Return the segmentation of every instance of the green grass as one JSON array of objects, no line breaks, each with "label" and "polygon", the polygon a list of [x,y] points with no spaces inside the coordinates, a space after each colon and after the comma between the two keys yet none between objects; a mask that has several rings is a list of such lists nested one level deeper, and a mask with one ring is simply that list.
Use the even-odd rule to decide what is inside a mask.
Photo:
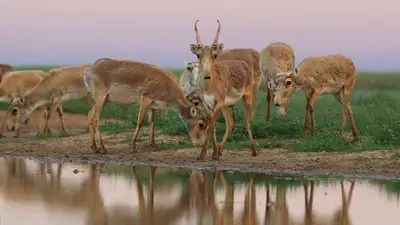
[{"label": "green grass", "polygon": [[[351,101],[357,128],[363,137],[360,141],[354,142],[350,139],[345,139],[338,135],[343,108],[332,95],[322,95],[315,104],[316,136],[306,136],[302,133],[305,111],[306,100],[302,93],[296,93],[289,102],[287,118],[283,119],[276,113],[276,108],[272,106],[272,117],[270,122],[265,122],[266,104],[265,92],[260,91],[258,95],[258,104],[256,117],[252,124],[253,135],[259,148],[283,148],[295,151],[355,151],[389,149],[400,148],[400,92],[397,88],[400,84],[400,74],[389,74],[359,73],[355,88],[351,96]],[[137,118],[138,105],[122,107],[107,104],[102,111],[102,118],[116,118],[126,120],[126,124],[106,124],[101,126],[101,131],[120,132],[134,129]],[[225,148],[250,148],[244,122],[243,105],[240,101],[236,107],[238,124],[235,125]],[[188,136],[184,125],[174,112],[169,112],[167,119],[160,118],[156,119],[157,130],[170,134]],[[85,102],[73,100],[63,103],[65,112],[87,114],[90,108]],[[217,132],[218,140],[221,140],[225,129],[225,124],[222,114],[217,123]],[[167,143],[162,147],[182,147],[190,145],[190,140],[174,143]],[[36,66],[38,67],[19,67],[16,69],[41,69],[47,71],[53,67]],[[181,70],[170,70],[179,77]],[[347,122],[346,131],[350,133],[350,126]],[[7,105],[1,104],[0,109],[5,109]]]}]

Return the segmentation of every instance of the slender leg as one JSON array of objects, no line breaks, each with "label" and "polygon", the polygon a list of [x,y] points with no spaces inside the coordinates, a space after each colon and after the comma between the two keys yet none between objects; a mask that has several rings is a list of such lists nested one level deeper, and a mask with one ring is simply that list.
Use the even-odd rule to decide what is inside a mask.
[{"label": "slender leg", "polygon": [[52,104],[49,111],[48,110],[47,118],[45,122],[45,126],[44,131],[45,132],[51,133],[51,131],[48,125],[48,121],[50,120],[51,116],[57,109],[60,104],[60,99],[55,99]]},{"label": "slender leg", "polygon": [[219,156],[221,156],[222,155],[223,147],[227,140],[232,130],[233,124],[234,124],[233,120],[230,115],[228,107],[224,107],[223,109],[222,107],[222,112],[225,119],[226,127],[225,133],[222,140],[219,145]]},{"label": "slender leg", "polygon": [[308,122],[309,112],[309,108],[310,108],[308,103],[310,98],[308,96],[307,99],[306,109],[305,116],[304,125],[303,132],[306,133],[307,133],[308,129]]},{"label": "slender leg", "polygon": [[62,131],[65,132],[66,132],[64,120],[63,108],[61,104],[58,104],[57,109],[57,113],[58,113],[61,124]]},{"label": "slender leg", "polygon": [[133,135],[131,142],[131,146],[130,151],[131,153],[135,153],[137,152],[136,147],[136,140],[138,136],[140,130],[144,122],[146,115],[147,110],[149,107],[151,103],[151,100],[143,96],[142,99],[141,105],[140,106],[138,118],[136,128]]},{"label": "slender leg", "polygon": [[11,106],[6,112],[5,118],[2,125],[0,129],[0,136],[1,138],[3,131],[4,133],[4,129],[7,123],[8,117],[11,110]]},{"label": "slender leg", "polygon": [[257,153],[254,140],[252,135],[251,126],[251,115],[253,107],[252,106],[252,100],[251,96],[243,96],[243,99],[245,103],[245,110],[246,126],[249,138],[252,148],[252,156],[257,156]]},{"label": "slender leg", "polygon": [[316,100],[323,92],[323,90],[321,89],[315,89],[308,103],[309,107],[309,110],[311,119],[312,133],[314,136],[315,132],[315,125],[314,110],[313,106]]},{"label": "slender leg", "polygon": [[344,89],[342,89],[337,93],[335,95],[336,99],[342,104],[344,108],[343,107],[343,112],[341,124],[340,133],[342,135],[344,135],[344,128],[346,120],[346,116],[347,112],[345,100],[344,95]]},{"label": "slender leg", "polygon": [[[155,139],[155,127],[154,123],[156,111],[155,109],[151,109],[149,118],[150,126],[150,143],[154,151],[156,151],[160,149],[158,145],[156,144]],[[163,114],[163,111],[159,111],[157,112],[162,112]]]},{"label": "slender leg", "polygon": [[[210,139],[211,134],[213,134],[215,127],[216,120],[217,120],[220,113],[221,113],[222,107],[225,105],[221,104],[217,104],[215,108],[212,116],[209,123],[208,127],[206,140],[201,149],[201,151],[197,159],[198,160],[204,160],[204,156],[205,157],[208,145],[209,137]],[[213,140],[213,160],[217,160],[219,155],[218,153],[216,139],[216,135],[214,135]]]},{"label": "slender leg", "polygon": [[94,114],[96,106],[95,104],[89,112],[88,115],[89,130],[92,144],[91,146],[92,150],[96,153],[98,153],[100,152],[96,145],[95,132],[94,125],[95,127],[94,118]]},{"label": "slender leg", "polygon": [[16,138],[20,136],[20,111],[18,111],[15,117],[15,133],[14,137]]},{"label": "slender leg", "polygon": [[272,94],[270,89],[268,88],[266,89],[267,95],[267,113],[266,120],[269,121],[270,119],[270,110],[272,102]]},{"label": "slender leg", "polygon": [[214,160],[218,160],[219,158],[219,153],[217,141],[216,136],[216,127],[215,127],[217,119],[221,112],[223,107],[225,107],[222,105],[220,105],[216,107],[212,118],[211,121],[211,127],[209,127],[209,134],[210,136],[211,132],[214,132],[213,137],[213,150],[212,159]]},{"label": "slender leg", "polygon": [[356,139],[360,138],[359,137],[358,131],[357,131],[354,119],[351,105],[350,100],[349,102],[351,90],[345,88],[344,90],[344,94],[346,98],[345,97],[347,111],[352,128],[353,137]]},{"label": "slender leg", "polygon": [[231,108],[230,106],[232,113],[233,123],[236,124],[236,111],[234,106],[232,106]]},{"label": "slender leg", "polygon": [[108,95],[107,93],[106,95],[99,97],[96,101],[95,109],[93,118],[94,124],[94,129],[97,134],[99,138],[100,144],[100,149],[101,149],[103,154],[106,154],[107,152],[106,148],[105,148],[101,133],[99,129],[99,127],[100,123],[99,123],[101,112],[107,99]]}]

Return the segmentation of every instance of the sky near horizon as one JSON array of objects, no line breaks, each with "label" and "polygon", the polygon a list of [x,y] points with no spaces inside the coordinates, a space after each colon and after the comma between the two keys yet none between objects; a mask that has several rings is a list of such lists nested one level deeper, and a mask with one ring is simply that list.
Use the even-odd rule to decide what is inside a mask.
[{"label": "sky near horizon", "polygon": [[282,41],[291,45],[296,53],[296,64],[300,63],[306,56],[342,53],[353,59],[358,69],[364,71],[400,71],[400,3],[393,0],[338,0],[332,1],[310,0],[282,0],[278,1],[264,0],[204,0],[200,1],[170,0],[166,1],[156,0],[42,0],[2,0],[0,11],[1,18],[0,23],[1,36],[0,49],[0,63],[7,63],[15,65],[68,65],[92,62],[101,57],[138,60],[171,68],[181,68],[185,60],[197,60],[191,52],[188,45],[195,42],[194,23],[198,18],[202,42],[210,44],[215,34],[217,18],[221,23],[220,41],[227,48],[253,48],[260,51],[271,42]]}]

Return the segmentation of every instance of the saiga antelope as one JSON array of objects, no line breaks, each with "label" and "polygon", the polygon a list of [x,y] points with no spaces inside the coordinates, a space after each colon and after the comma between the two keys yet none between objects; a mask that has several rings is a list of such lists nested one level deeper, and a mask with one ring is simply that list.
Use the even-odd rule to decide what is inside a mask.
[{"label": "saiga antelope", "polygon": [[[267,110],[266,121],[270,120],[270,110],[273,99],[271,87],[272,88],[276,85],[274,85],[278,71],[287,72],[293,71],[295,67],[295,55],[293,50],[288,44],[280,42],[273,42],[266,47],[262,50],[260,58],[259,63],[262,76],[264,81],[265,89],[267,96]],[[281,106],[279,107],[279,111],[282,116],[285,117],[287,112],[287,101]]]},{"label": "saiga antelope", "polygon": [[[194,144],[204,144],[206,137],[206,133],[209,115],[202,105],[193,105],[187,98],[178,83],[174,81],[173,74],[161,67],[141,62],[129,60],[121,60],[105,58],[101,58],[92,64],[85,72],[85,82],[95,102],[94,106],[88,115],[89,119],[89,127],[92,143],[92,147],[93,151],[106,153],[101,134],[99,130],[99,120],[101,111],[105,103],[110,103],[116,105],[128,105],[140,103],[137,124],[131,142],[130,152],[137,152],[136,147],[136,140],[144,121],[147,110],[151,109],[150,121],[151,131],[150,143],[155,151],[159,148],[155,142],[154,137],[154,115],[156,109],[170,108],[177,112],[183,121],[186,121],[186,127]],[[98,134],[100,143],[100,149],[97,148],[95,137],[96,132]]]},{"label": "saiga antelope", "polygon": [[[11,101],[9,108],[6,113],[5,119],[2,125],[0,130],[0,134],[3,133],[9,114],[12,113],[15,117],[15,125],[14,123],[15,131],[15,137],[19,137],[20,133],[20,123],[19,110],[12,107],[13,102],[15,101],[35,87],[39,82],[47,77],[49,73],[39,70],[25,70],[23,71],[10,71],[3,75],[2,83],[1,81],[0,86],[0,99],[4,101]],[[43,109],[43,117],[46,119],[48,112],[46,107],[44,104]],[[21,120],[27,123],[28,117]]]},{"label": "saiga antelope", "polygon": [[[204,99],[207,103],[214,111],[209,124],[207,139],[201,150],[198,160],[203,160],[206,153],[208,139],[213,132],[213,152],[212,159],[217,160],[222,153],[223,146],[232,130],[233,121],[229,113],[229,106],[234,105],[240,98],[245,102],[245,110],[246,126],[252,147],[252,155],[256,156],[257,154],[254,141],[251,130],[250,120],[253,107],[254,90],[253,87],[253,72],[246,62],[239,60],[229,60],[217,61],[215,60],[223,50],[223,43],[218,43],[220,28],[220,22],[218,21],[218,27],[215,38],[211,46],[203,45],[201,41],[197,26],[198,20],[197,20],[194,27],[196,36],[196,44],[190,44],[190,51],[198,57],[200,66],[199,83],[204,95]],[[215,132],[215,123],[222,111],[226,122],[226,130],[222,141],[218,147]]]},{"label": "saiga antelope", "polygon": [[85,99],[90,105],[94,104],[85,86],[83,79],[83,74],[88,65],[87,63],[83,65],[55,68],[49,71],[49,75],[38,83],[36,86],[19,98],[15,98],[12,102],[10,106],[21,111],[22,119],[24,120],[38,107],[49,103],[53,103],[50,109],[45,123],[44,132],[50,132],[48,125],[48,121],[53,113],[57,110],[61,123],[62,132],[66,131],[64,124],[62,105],[61,104],[63,101],[75,99]]},{"label": "saiga antelope", "polygon": [[[257,103],[257,94],[260,86],[261,80],[261,75],[259,63],[260,59],[260,53],[253,49],[236,48],[234,49],[224,50],[221,54],[217,56],[216,61],[229,60],[241,60],[246,62],[253,71],[254,90],[253,107],[252,116],[253,120],[255,115],[255,110]],[[195,62],[185,62],[185,70],[181,77],[181,86],[183,86],[187,89],[193,89],[193,86],[197,86],[199,70],[199,61]],[[235,105],[230,106],[232,113],[233,122],[236,123],[236,114]]]},{"label": "saiga antelope", "polygon": [[306,112],[304,124],[304,132],[307,132],[308,128],[308,117],[310,114],[313,133],[315,133],[314,110],[313,106],[318,97],[325,93],[333,94],[340,103],[344,106],[340,132],[343,136],[344,131],[344,127],[346,120],[346,115],[348,115],[351,123],[353,136],[356,140],[359,135],[354,122],[353,114],[350,102],[350,95],[356,81],[357,72],[353,61],[349,58],[343,55],[336,54],[334,55],[306,57],[294,71],[286,72],[278,71],[277,78],[274,90],[275,91],[275,95],[274,99],[275,105],[280,106],[286,103],[293,93],[297,88],[303,91],[307,99]]}]

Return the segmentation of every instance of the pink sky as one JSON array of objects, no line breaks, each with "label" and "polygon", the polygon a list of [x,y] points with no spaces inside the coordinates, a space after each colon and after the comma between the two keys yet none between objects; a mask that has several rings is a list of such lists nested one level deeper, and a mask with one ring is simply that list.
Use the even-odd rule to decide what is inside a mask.
[{"label": "pink sky", "polygon": [[394,0],[337,0],[331,1],[311,0],[293,1],[283,0],[279,1],[257,0],[206,0],[198,1],[170,0],[166,1],[156,0],[116,0],[112,1],[100,0],[37,0],[33,1],[23,0],[2,0],[0,11],[2,18],[0,22],[1,37],[0,48],[0,62],[15,64],[74,64],[91,62],[100,57],[104,57],[139,60],[167,67],[182,67],[184,60],[195,60],[189,49],[189,44],[195,41],[193,26],[195,20],[200,19],[199,26],[203,42],[209,43],[214,36],[217,18],[222,23],[220,42],[224,43],[226,48],[244,47],[260,50],[273,41],[283,41],[291,45],[296,52],[297,64],[306,56],[340,53],[347,55],[353,59],[360,70],[400,70],[400,4]]}]

